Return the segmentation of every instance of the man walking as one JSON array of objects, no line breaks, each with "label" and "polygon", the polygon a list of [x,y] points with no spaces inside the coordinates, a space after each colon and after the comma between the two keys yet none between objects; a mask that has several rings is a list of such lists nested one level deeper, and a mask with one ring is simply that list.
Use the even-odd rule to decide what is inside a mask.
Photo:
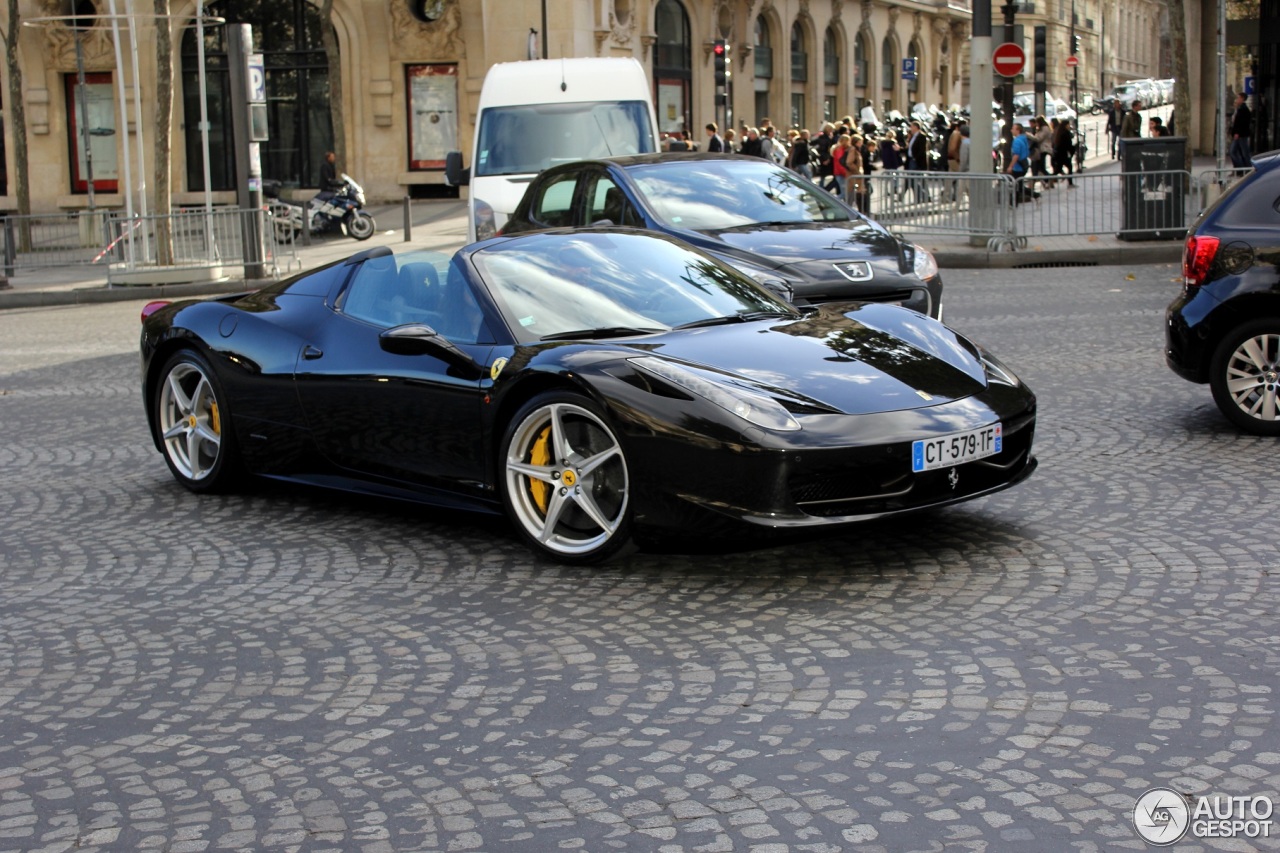
[{"label": "man walking", "polygon": [[1111,158],[1116,160],[1124,110],[1120,99],[1116,98],[1107,110],[1107,120],[1106,131],[1108,135],[1109,151]]},{"label": "man walking", "polygon": [[724,142],[718,133],[718,125],[714,122],[709,122],[705,128],[708,136],[707,151],[719,153],[724,151]]},{"label": "man walking", "polygon": [[1012,136],[1010,152],[1010,163],[1006,170],[1015,180],[1018,185],[1015,194],[1018,204],[1026,200],[1026,184],[1024,179],[1027,174],[1031,155],[1029,142],[1023,131],[1022,123],[1015,122],[1011,127]]},{"label": "man walking", "polygon": [[1125,112],[1121,125],[1121,131],[1120,135],[1122,139],[1141,137],[1142,117],[1139,111],[1143,105],[1141,101],[1135,99],[1130,110]]},{"label": "man walking", "polygon": [[1248,168],[1251,164],[1251,150],[1250,146],[1251,126],[1251,112],[1247,104],[1247,97],[1242,93],[1237,93],[1235,103],[1235,109],[1231,121],[1231,128],[1232,140],[1230,148],[1230,155],[1232,163],[1235,168]]}]

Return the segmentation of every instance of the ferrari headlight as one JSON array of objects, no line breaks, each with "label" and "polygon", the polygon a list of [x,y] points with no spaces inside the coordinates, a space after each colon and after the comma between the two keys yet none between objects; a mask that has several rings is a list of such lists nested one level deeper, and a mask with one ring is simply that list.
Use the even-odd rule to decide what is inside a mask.
[{"label": "ferrari headlight", "polygon": [[932,253],[917,244],[912,244],[913,256],[913,272],[920,280],[926,280],[938,275],[938,266]]},{"label": "ferrari headlight", "polygon": [[802,427],[780,403],[770,397],[714,380],[702,374],[655,357],[630,358],[632,364],[669,382],[697,396],[702,397],[752,424],[768,429],[779,431],[795,431]]},{"label": "ferrari headlight", "polygon": [[1015,374],[1006,366],[996,358],[985,351],[981,351],[981,358],[984,369],[987,375],[991,380],[1012,386],[1017,386],[1019,381]]}]

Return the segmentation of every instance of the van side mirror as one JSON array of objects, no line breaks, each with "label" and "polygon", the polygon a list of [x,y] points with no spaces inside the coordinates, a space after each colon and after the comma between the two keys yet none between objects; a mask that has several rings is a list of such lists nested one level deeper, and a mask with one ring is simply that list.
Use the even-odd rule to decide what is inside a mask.
[{"label": "van side mirror", "polygon": [[446,153],[445,170],[445,183],[450,186],[469,186],[470,170],[463,168],[463,152],[454,150]]}]

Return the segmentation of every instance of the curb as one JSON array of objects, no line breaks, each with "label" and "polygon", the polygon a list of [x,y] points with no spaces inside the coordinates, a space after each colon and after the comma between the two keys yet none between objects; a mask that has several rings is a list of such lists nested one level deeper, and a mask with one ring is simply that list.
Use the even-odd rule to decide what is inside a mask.
[{"label": "curb", "polygon": [[1149,245],[1090,247],[1086,249],[1056,249],[1037,251],[992,252],[984,251],[952,251],[940,249],[933,252],[939,268],[972,269],[1015,269],[1066,266],[1090,267],[1099,266],[1129,266],[1143,264],[1181,263],[1183,252],[1182,241],[1172,241],[1167,244]]},{"label": "curb", "polygon": [[8,309],[93,304],[138,300],[181,299],[192,297],[238,293],[255,290],[268,284],[268,280],[250,282],[239,279],[227,279],[222,281],[193,284],[113,287],[102,286],[50,291],[26,290],[0,291],[0,310]]}]

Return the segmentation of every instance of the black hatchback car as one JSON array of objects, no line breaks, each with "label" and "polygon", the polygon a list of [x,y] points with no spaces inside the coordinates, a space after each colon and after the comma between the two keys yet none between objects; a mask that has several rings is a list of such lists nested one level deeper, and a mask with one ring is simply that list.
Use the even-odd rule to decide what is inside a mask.
[{"label": "black hatchback car", "polygon": [[837,301],[893,303],[942,319],[942,280],[931,252],[902,240],[800,175],[758,158],[723,154],[682,153],[642,155],[571,162],[548,169],[536,177],[501,232],[506,235],[555,227],[584,227],[611,224],[644,228],[674,236],[713,255],[801,306]]},{"label": "black hatchback car", "polygon": [[1188,232],[1183,259],[1183,289],[1166,311],[1166,360],[1171,368],[1186,379],[1210,385],[1215,402],[1227,418],[1246,431],[1266,435],[1280,435],[1280,150],[1253,159],[1255,168],[1201,214]]}]

